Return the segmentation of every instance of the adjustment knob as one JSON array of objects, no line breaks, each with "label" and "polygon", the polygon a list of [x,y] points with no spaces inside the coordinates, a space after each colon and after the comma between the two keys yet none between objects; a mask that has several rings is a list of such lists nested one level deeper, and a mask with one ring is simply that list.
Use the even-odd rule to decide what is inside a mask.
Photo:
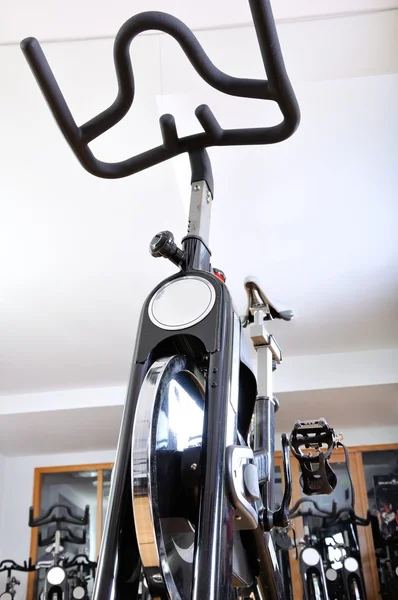
[{"label": "adjustment knob", "polygon": [[153,257],[163,257],[168,259],[181,268],[185,262],[185,257],[184,252],[180,249],[178,247],[174,241],[174,235],[169,231],[162,231],[152,238],[150,245],[150,252]]},{"label": "adjustment knob", "polygon": [[173,234],[169,231],[162,231],[153,237],[150,243],[150,252],[152,256],[157,257],[165,257],[174,252],[177,247],[175,243]]}]

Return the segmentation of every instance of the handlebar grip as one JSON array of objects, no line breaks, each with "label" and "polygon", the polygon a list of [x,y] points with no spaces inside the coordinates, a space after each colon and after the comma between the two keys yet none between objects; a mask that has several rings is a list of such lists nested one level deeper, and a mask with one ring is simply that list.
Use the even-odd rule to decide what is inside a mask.
[{"label": "handlebar grip", "polygon": [[28,63],[55,118],[62,132],[68,141],[77,146],[81,137],[80,131],[73,117],[62,93],[41,47],[37,39],[32,37],[28,37],[21,42],[21,48]]},{"label": "handlebar grip", "polygon": [[[162,12],[144,12],[129,19],[121,28],[116,37],[114,47],[114,60],[118,86],[117,97],[109,107],[79,127],[74,119],[38,41],[31,37],[21,41],[21,48],[34,75],[60,128],[76,156],[86,170],[97,176],[107,178],[119,178],[128,176],[180,154],[213,146],[266,144],[277,143],[291,136],[300,122],[300,111],[285,68],[269,0],[249,0],[250,7],[261,53],[268,78],[263,80],[233,77],[219,70],[211,61],[190,29],[178,19]],[[255,128],[223,129],[207,105],[198,107],[196,114],[204,132],[179,138],[173,117],[169,115],[161,117],[162,145],[120,162],[109,163],[98,160],[89,149],[88,144],[113,126],[123,118],[133,103],[135,91],[134,75],[129,50],[132,41],[139,33],[155,29],[171,35],[179,44],[194,68],[207,83],[221,92],[235,96],[276,101],[283,115],[283,121],[275,126]]]}]

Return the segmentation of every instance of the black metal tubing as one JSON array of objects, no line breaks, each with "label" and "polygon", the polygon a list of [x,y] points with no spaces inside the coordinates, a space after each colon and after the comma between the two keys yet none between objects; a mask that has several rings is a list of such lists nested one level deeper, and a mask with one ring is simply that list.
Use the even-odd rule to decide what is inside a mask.
[{"label": "black metal tubing", "polygon": [[203,148],[198,150],[193,150],[189,152],[189,156],[191,171],[191,185],[195,182],[205,180],[210,192],[214,198],[214,180],[213,175],[212,168],[209,156],[206,150]]},{"label": "black metal tubing", "polygon": [[[34,508],[30,506],[29,513],[29,521],[28,523],[31,528],[53,523],[66,523],[78,525],[88,525],[89,521],[89,505],[86,505],[83,518],[74,514],[68,506],[63,504],[54,504],[41,516],[34,518]],[[61,508],[65,511],[66,515],[58,517],[53,513],[57,508]]]},{"label": "black metal tubing", "polygon": [[[238,78],[225,74],[212,63],[190,29],[177,18],[162,12],[144,12],[129,19],[121,28],[116,37],[114,47],[114,61],[118,84],[118,91],[115,101],[106,109],[79,127],[73,117],[38,41],[30,36],[21,42],[22,50],[60,128],[76,156],[85,169],[96,176],[113,179],[131,175],[182,153],[211,146],[269,144],[283,141],[293,134],[300,121],[299,107],[285,68],[271,7],[270,0],[249,0],[253,20],[264,65],[268,80]],[[223,129],[208,106],[202,105],[196,109],[195,114],[203,128],[203,133],[178,138],[175,121],[173,115],[164,115],[159,119],[163,141],[162,145],[120,162],[110,163],[98,160],[89,149],[88,144],[113,126],[125,116],[133,103],[135,91],[134,76],[129,53],[130,44],[137,35],[148,30],[157,30],[169,34],[178,42],[198,74],[211,86],[223,93],[235,96],[268,100],[277,102],[283,116],[283,121],[274,126],[257,128]]]},{"label": "black metal tubing", "polygon": [[[134,531],[134,523],[121,524],[122,509],[127,500],[131,503],[131,490],[128,485],[130,479],[128,471],[131,463],[131,439],[137,398],[140,391],[142,382],[148,367],[146,363],[141,364],[134,361],[122,419],[115,463],[112,476],[111,491],[103,533],[92,597],[96,600],[108,600],[112,595],[112,589],[118,568],[118,562],[119,534],[125,525]],[[130,595],[121,596],[117,591],[124,583],[115,581],[116,592],[115,599],[126,600]]]},{"label": "black metal tubing", "polygon": [[220,350],[210,355],[206,393],[205,414],[202,445],[203,453],[201,464],[202,479],[200,490],[199,516],[195,544],[194,571],[192,600],[231,600],[233,528],[233,510],[228,501],[225,490],[227,417],[228,411],[233,342],[233,313],[232,302],[226,287],[221,285],[222,295],[219,301],[219,332],[222,342]]},{"label": "black metal tubing", "polygon": [[23,564],[24,565],[20,565],[11,559],[6,559],[0,562],[0,572],[7,571],[12,571],[29,572],[35,570],[35,565],[33,565],[30,558],[29,559],[28,564],[25,560]]},{"label": "black metal tubing", "polygon": [[[301,504],[308,503],[312,504],[316,509],[320,513],[324,514],[318,516],[333,517],[335,517],[337,513],[337,504],[334,499],[332,505],[332,510],[327,510],[320,507],[316,501],[311,498],[307,497],[303,497],[298,500],[290,510],[289,513],[290,518],[295,518],[298,516],[302,516],[303,513],[299,512],[298,509]],[[313,516],[317,516],[319,515],[311,515]]]},{"label": "black metal tubing", "polygon": [[288,527],[289,523],[289,507],[292,495],[292,478],[290,462],[290,447],[288,438],[286,434],[281,435],[282,448],[284,481],[284,491],[282,500],[279,509],[276,510],[273,515],[273,524],[277,527]]},{"label": "black metal tubing", "polygon": [[86,554],[76,554],[72,560],[68,560],[64,561],[63,566],[64,569],[67,570],[71,568],[76,567],[83,565],[84,567],[88,567],[94,577],[97,566],[97,562],[91,561]]},{"label": "black metal tubing", "polygon": [[262,498],[265,509],[265,525],[267,530],[273,526],[272,517],[274,506],[273,490],[274,482],[274,420],[275,406],[273,400],[265,396],[257,396],[254,411],[255,409],[254,452],[260,451],[265,451],[267,458],[267,479],[263,486],[262,494]]}]

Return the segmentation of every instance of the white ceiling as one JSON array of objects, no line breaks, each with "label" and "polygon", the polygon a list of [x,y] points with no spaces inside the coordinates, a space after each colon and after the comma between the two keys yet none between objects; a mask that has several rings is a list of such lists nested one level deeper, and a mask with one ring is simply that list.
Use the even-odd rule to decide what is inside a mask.
[{"label": "white ceiling", "polygon": [[[160,10],[176,15],[194,29],[213,28],[245,24],[251,22],[248,0],[203,0],[199,2],[193,0],[115,0],[111,3],[106,0],[69,0],[66,9],[63,0],[37,0],[33,3],[28,0],[1,0],[0,41],[4,43],[18,42],[24,37],[32,35],[43,40],[52,40],[103,37],[113,37],[122,23],[134,14],[148,10]],[[398,0],[323,0],[320,4],[319,0],[278,0],[273,2],[273,9],[275,17],[278,21],[329,17],[353,13],[361,13],[377,11],[388,11],[398,7]]]},{"label": "white ceiling", "polygon": [[[226,271],[232,293],[240,309],[244,307],[243,279],[249,272],[258,275],[268,292],[295,309],[297,319],[290,324],[273,324],[286,356],[398,347],[397,306],[398,278],[397,204],[398,100],[398,26],[397,11],[322,21],[282,24],[279,28],[289,70],[292,74],[302,110],[302,123],[297,134],[285,144],[265,148],[211,149],[216,186],[211,241],[215,265]],[[1,231],[0,393],[107,385],[127,381],[140,305],[152,286],[174,269],[164,261],[151,260],[147,248],[151,238],[159,229],[171,229],[178,239],[184,235],[189,184],[188,162],[184,157],[123,181],[107,181],[94,178],[81,169],[56,127],[17,46],[0,46],[0,73],[5,84],[0,99],[0,189]],[[100,157],[112,161],[159,143],[158,116],[165,110],[174,111],[181,134],[198,127],[192,120],[193,107],[208,100],[223,125],[241,126],[271,122],[275,114],[262,103],[228,99],[212,93],[200,84],[175,46],[163,36],[148,36],[133,42],[133,62],[137,77],[137,97],[131,114],[117,127],[92,146]],[[109,104],[115,95],[111,39],[46,44],[45,49],[78,122],[84,121]],[[32,33],[47,40],[110,35],[134,9],[127,2],[112,2],[112,19],[107,11],[110,3],[99,3],[103,15],[93,22],[84,2],[77,17],[74,3],[54,14],[55,3],[41,1],[35,14],[30,3],[2,3],[0,10],[0,39],[5,43]],[[262,68],[251,27],[200,32],[200,39],[219,66],[236,75],[261,76]],[[198,3],[177,3],[189,23],[200,27],[248,23],[246,2],[216,3],[217,17],[205,10],[197,11]],[[279,17],[315,14],[319,2],[278,2]],[[352,0],[348,3],[325,2],[324,12],[388,7],[395,3]],[[164,10],[173,9],[173,0],[161,2]]]}]

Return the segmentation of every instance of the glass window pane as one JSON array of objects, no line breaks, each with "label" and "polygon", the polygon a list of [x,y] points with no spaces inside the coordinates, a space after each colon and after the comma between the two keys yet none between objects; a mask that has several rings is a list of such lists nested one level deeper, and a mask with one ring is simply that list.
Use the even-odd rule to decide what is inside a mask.
[{"label": "glass window pane", "polygon": [[[62,556],[70,560],[77,554],[86,554],[91,561],[96,561],[96,543],[97,539],[96,524],[97,502],[97,471],[62,472],[43,474],[41,482],[41,496],[40,515],[42,515],[53,506],[61,504],[69,508],[73,515],[84,517],[85,506],[89,505],[90,515],[89,523],[87,527],[65,523],[57,525],[53,523],[40,527],[36,562],[43,561],[49,561],[53,560],[53,554],[56,530],[60,528],[60,536],[62,551]],[[35,597],[38,599],[42,590],[46,569],[40,569],[37,574],[35,589]],[[65,509],[58,508],[53,512],[56,516],[60,517],[66,514]],[[89,593],[92,588],[92,579],[89,583]],[[83,538],[85,532],[85,541],[78,541]],[[74,576],[71,569],[70,576]]]}]

